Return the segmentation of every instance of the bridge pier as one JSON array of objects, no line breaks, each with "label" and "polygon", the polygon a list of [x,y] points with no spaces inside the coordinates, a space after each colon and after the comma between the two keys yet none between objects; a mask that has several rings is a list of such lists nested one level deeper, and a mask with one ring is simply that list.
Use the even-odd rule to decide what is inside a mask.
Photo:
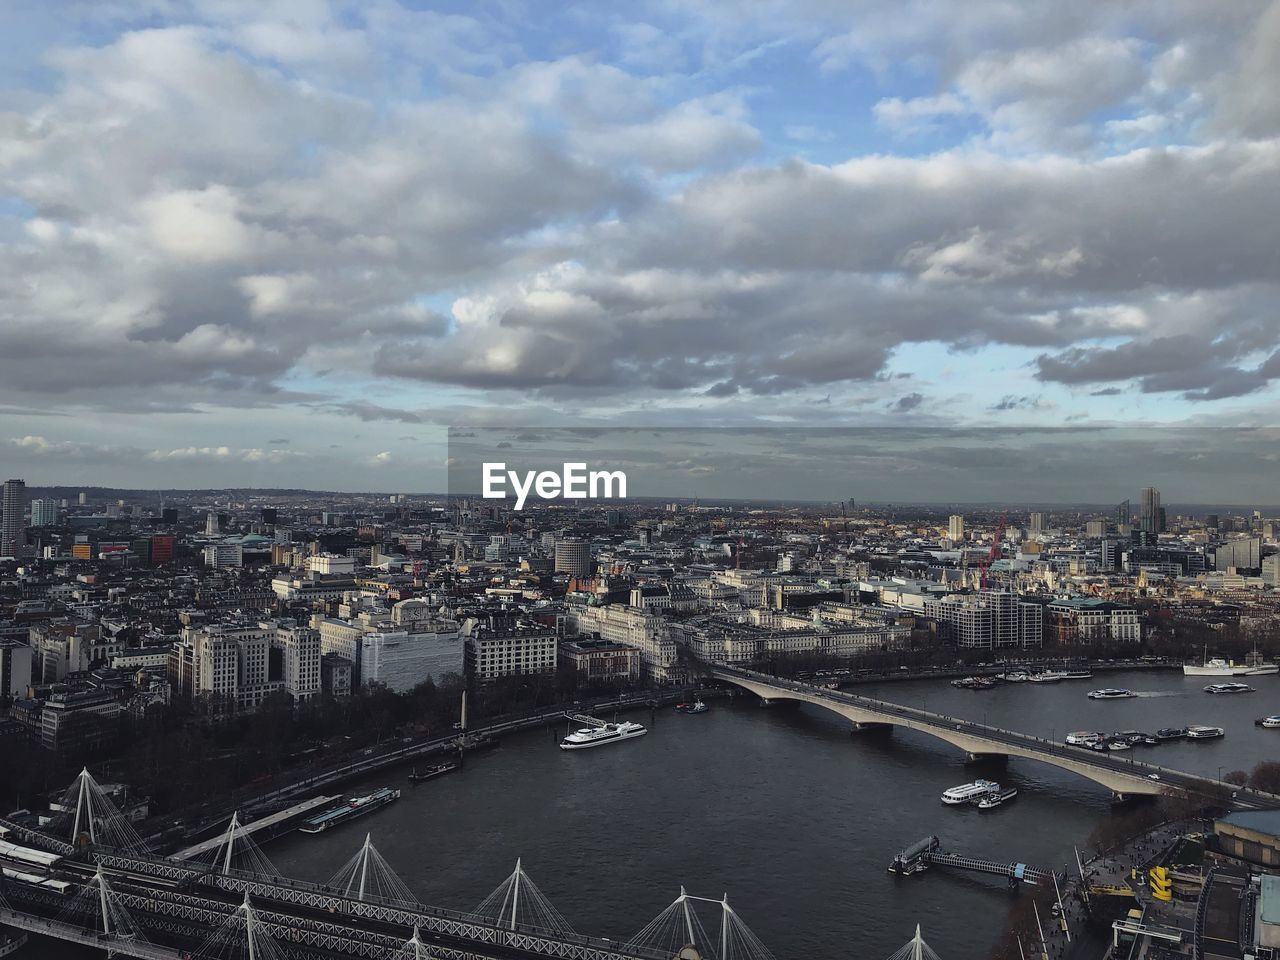
[{"label": "bridge pier", "polygon": [[970,763],[982,761],[997,761],[1007,762],[1008,758],[1007,754],[987,753],[979,753],[970,751],[966,753],[966,762]]}]

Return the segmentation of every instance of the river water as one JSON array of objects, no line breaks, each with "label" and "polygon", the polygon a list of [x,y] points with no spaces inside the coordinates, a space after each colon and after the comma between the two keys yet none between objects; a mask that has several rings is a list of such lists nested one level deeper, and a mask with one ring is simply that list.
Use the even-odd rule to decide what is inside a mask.
[{"label": "river water", "polygon": [[[905,879],[885,871],[897,850],[933,833],[952,851],[1065,869],[1096,823],[1112,813],[1108,792],[1089,781],[1033,761],[967,763],[955,748],[921,733],[851,734],[847,722],[818,708],[762,708],[753,697],[739,696],[695,717],[660,711],[645,737],[597,750],[566,752],[555,748],[563,727],[508,736],[497,750],[470,758],[465,770],[416,787],[386,773],[348,791],[390,783],[404,788],[400,802],[319,837],[292,834],[268,846],[267,853],[285,875],[323,882],[356,852],[366,833],[422,902],[462,910],[473,908],[509,874],[516,860],[579,932],[625,940],[675,899],[682,884],[695,896],[727,896],[734,909],[781,960],[815,957],[872,959],[888,955],[910,938],[917,922],[944,960],[982,960],[998,937],[1012,900],[1002,882],[937,870]],[[860,685],[855,692],[1056,739],[1073,730],[1144,730],[1198,723],[1223,726],[1227,737],[1214,741],[1176,741],[1132,751],[1140,759],[1211,776],[1280,756],[1280,732],[1254,727],[1255,717],[1280,711],[1280,676],[1248,678],[1258,693],[1214,697],[1201,691],[1212,678],[1186,678],[1174,672],[1136,671],[1096,675],[1092,681],[1005,685],[989,691],[956,690],[940,679]],[[1018,800],[990,813],[939,804],[942,789],[987,776],[1020,789]],[[1102,686],[1130,687],[1141,694],[1132,700],[1090,701],[1087,690]],[[36,948],[28,957],[61,957]],[[703,925],[714,930],[716,917],[708,912]]]}]

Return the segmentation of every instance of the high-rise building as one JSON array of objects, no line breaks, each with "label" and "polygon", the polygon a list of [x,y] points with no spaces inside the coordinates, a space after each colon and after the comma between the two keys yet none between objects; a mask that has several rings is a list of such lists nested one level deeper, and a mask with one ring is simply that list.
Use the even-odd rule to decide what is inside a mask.
[{"label": "high-rise building", "polygon": [[26,505],[25,482],[20,479],[10,479],[5,482],[0,500],[0,556],[7,557],[17,557],[25,545],[25,535],[24,516]]},{"label": "high-rise building", "polygon": [[1046,528],[1046,515],[1042,512],[1031,512],[1029,519],[1029,527],[1028,532],[1031,537],[1035,537],[1043,533]]},{"label": "high-rise building", "polygon": [[956,514],[949,517],[948,532],[948,538],[954,542],[960,542],[964,540],[965,531],[964,518],[962,515]]},{"label": "high-rise building", "polygon": [[211,511],[207,513],[205,529],[206,536],[218,535],[221,531],[221,526],[218,515]]},{"label": "high-rise building", "polygon": [[592,562],[589,541],[572,538],[556,539],[554,572],[565,573],[574,578],[588,578],[592,571]]},{"label": "high-rise building", "polygon": [[179,518],[179,512],[177,508],[162,508],[161,515],[162,522],[166,525],[173,525],[177,523]]},{"label": "high-rise building", "polygon": [[170,562],[173,557],[175,538],[170,535],[153,535],[150,539],[150,562],[153,566]]},{"label": "high-rise building", "polygon": [[1139,522],[1139,529],[1150,534],[1157,534],[1164,531],[1160,491],[1152,486],[1142,490],[1142,498]]},{"label": "high-rise building", "polygon": [[1131,521],[1131,506],[1130,501],[1126,499],[1116,506],[1115,511],[1115,522],[1117,527],[1128,526]]},{"label": "high-rise building", "polygon": [[31,527],[53,526],[57,523],[58,515],[58,505],[56,501],[51,499],[36,499],[31,501],[30,507],[31,519]]},{"label": "high-rise building", "polygon": [[13,697],[24,697],[32,679],[33,650],[29,645],[6,639],[0,639],[0,701]]}]

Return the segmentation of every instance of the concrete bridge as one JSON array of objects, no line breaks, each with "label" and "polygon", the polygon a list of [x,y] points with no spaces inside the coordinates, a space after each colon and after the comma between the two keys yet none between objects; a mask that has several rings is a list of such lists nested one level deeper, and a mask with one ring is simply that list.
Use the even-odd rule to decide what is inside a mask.
[{"label": "concrete bridge", "polygon": [[[858,729],[892,726],[905,727],[936,737],[960,749],[972,759],[988,756],[1019,757],[1048,764],[1094,781],[1110,790],[1116,799],[1138,796],[1214,794],[1223,790],[1219,781],[1089,749],[1054,743],[1046,739],[923,710],[784,679],[745,669],[707,664],[708,673],[716,679],[754,693],[765,701],[789,700],[812,704],[845,717]],[[1240,788],[1233,803],[1240,806],[1272,807],[1280,804],[1280,797]]]}]

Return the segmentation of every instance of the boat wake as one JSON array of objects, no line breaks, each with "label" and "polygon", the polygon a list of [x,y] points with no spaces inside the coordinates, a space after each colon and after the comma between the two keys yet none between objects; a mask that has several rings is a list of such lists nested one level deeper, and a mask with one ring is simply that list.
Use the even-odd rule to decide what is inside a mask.
[{"label": "boat wake", "polygon": [[1187,694],[1183,691],[1136,691],[1135,694],[1137,698],[1158,698],[1181,697]]}]

